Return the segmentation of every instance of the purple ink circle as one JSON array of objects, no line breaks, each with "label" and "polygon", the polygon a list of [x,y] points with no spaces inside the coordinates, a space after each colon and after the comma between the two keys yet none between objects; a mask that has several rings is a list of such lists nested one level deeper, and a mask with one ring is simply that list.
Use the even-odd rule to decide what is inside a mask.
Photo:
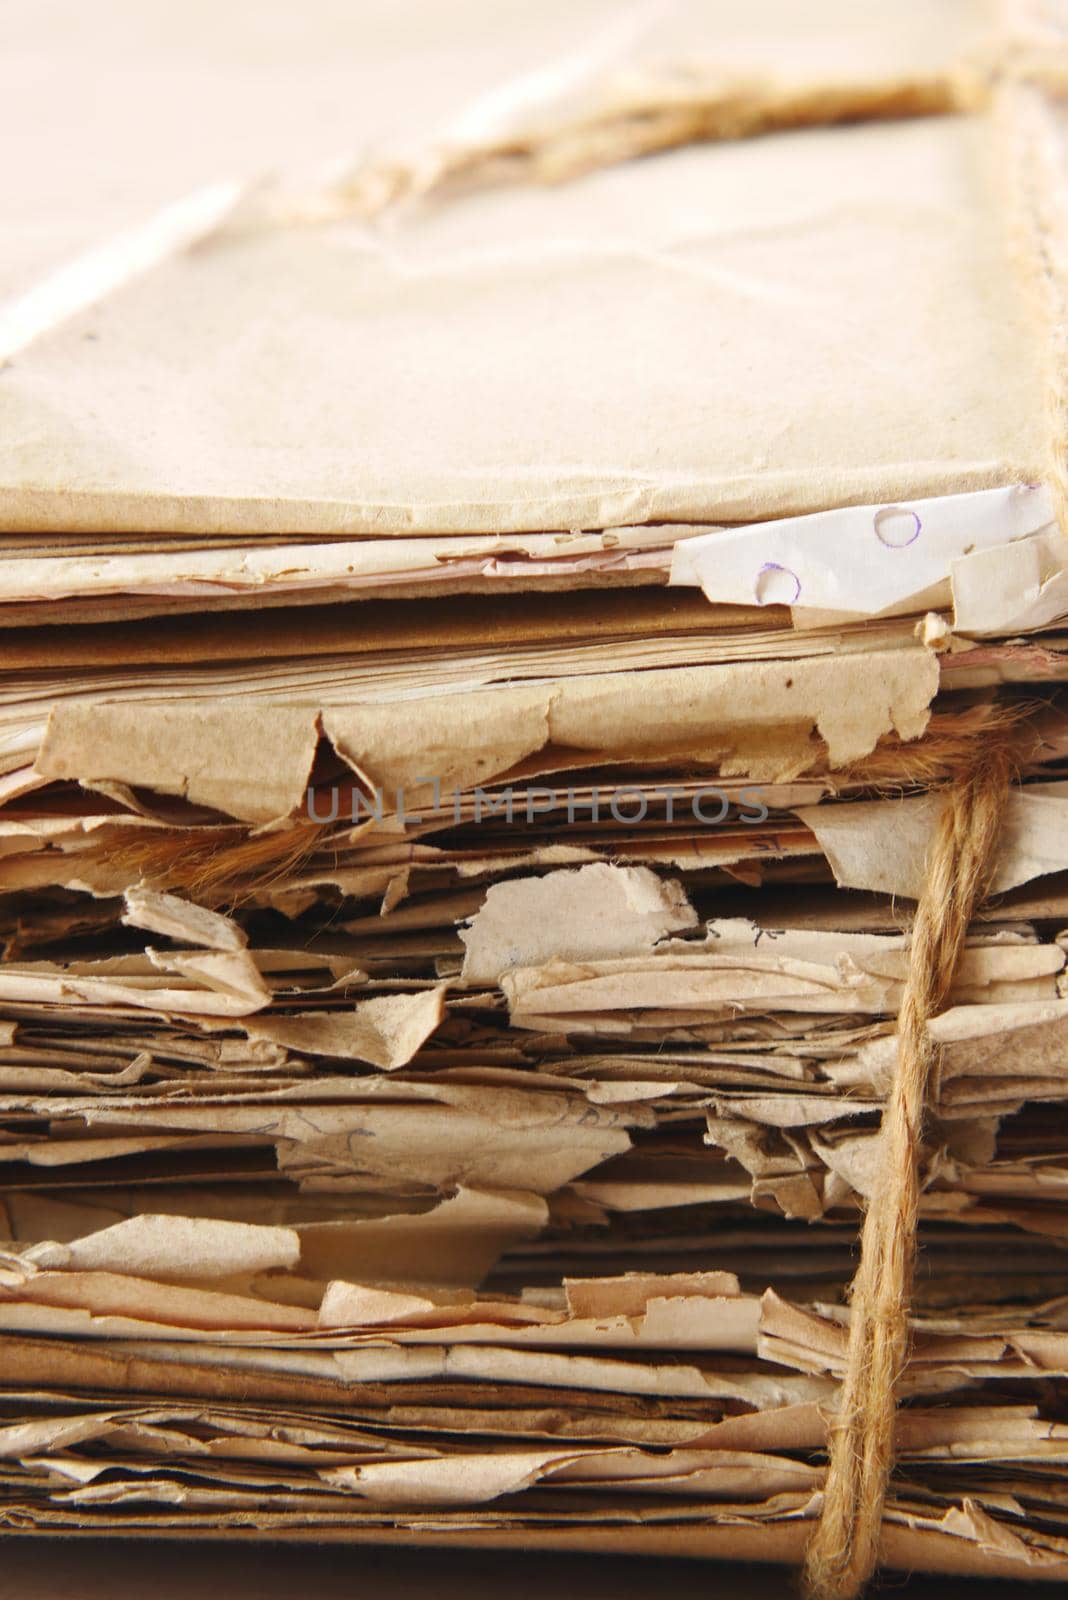
[{"label": "purple ink circle", "polygon": [[886,547],[898,549],[910,546],[918,537],[922,528],[921,520],[916,512],[907,507],[899,506],[887,506],[876,512],[873,521],[873,525],[876,536]]},{"label": "purple ink circle", "polygon": [[754,592],[757,603],[761,605],[777,604],[784,605],[792,605],[796,603],[801,593],[801,583],[796,573],[778,563],[767,562],[759,570],[754,587]]}]

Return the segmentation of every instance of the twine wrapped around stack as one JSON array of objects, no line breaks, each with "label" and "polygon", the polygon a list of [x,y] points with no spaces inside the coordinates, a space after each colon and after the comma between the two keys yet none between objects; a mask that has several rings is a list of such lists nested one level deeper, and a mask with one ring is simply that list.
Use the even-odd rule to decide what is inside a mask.
[{"label": "twine wrapped around stack", "polygon": [[1006,802],[1024,745],[1023,728],[1009,722],[984,735],[948,790],[929,855],[923,898],[918,903],[911,931],[908,977],[898,1018],[897,1061],[882,1120],[879,1170],[863,1223],[860,1261],[849,1293],[851,1312],[847,1365],[830,1434],[829,1466],[821,1516],[806,1553],[805,1590],[812,1600],[848,1600],[861,1592],[877,1565],[884,1502],[893,1465],[896,1394],[908,1357],[910,1298],[915,1264],[924,1118],[930,1085],[938,1072],[938,1052],[927,1027],[944,1002],[958,968],[972,916],[981,903],[994,868]]},{"label": "twine wrapped around stack", "polygon": [[[859,1261],[849,1294],[851,1313],[847,1364],[830,1433],[828,1475],[821,1515],[806,1552],[803,1587],[811,1600],[850,1600],[862,1592],[878,1563],[883,1510],[893,1465],[897,1392],[908,1357],[910,1296],[916,1260],[924,1117],[932,1082],[937,1083],[938,1055],[927,1025],[943,1004],[959,964],[969,925],[995,870],[1006,802],[1025,750],[1036,742],[1025,721],[1012,719],[982,734],[946,792],[912,926],[908,980],[898,1017],[896,1065],[882,1120],[879,1173],[863,1219]],[[1009,203],[1048,336],[1049,480],[1060,530],[1068,538],[1068,223],[1063,114],[1057,101],[1068,86],[1068,52],[1063,15],[1056,13],[1060,31],[1043,32],[1034,6],[1011,4],[1007,37],[1016,42],[999,65],[991,109],[1001,128],[1009,167]]]}]

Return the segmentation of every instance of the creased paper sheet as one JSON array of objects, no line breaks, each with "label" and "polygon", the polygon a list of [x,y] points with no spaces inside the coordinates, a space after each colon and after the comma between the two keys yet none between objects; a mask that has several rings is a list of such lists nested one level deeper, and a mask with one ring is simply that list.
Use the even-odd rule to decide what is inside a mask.
[{"label": "creased paper sheet", "polygon": [[125,1272],[148,1277],[176,1278],[207,1277],[225,1278],[238,1273],[294,1269],[300,1258],[300,1238],[293,1230],[206,1219],[187,1219],[145,1214],[64,1246],[55,1246],[53,1264],[79,1271]]},{"label": "creased paper sheet", "polygon": [[883,504],[1042,479],[1047,441],[1039,340],[1000,216],[997,156],[983,118],[941,117],[694,147],[553,189],[495,190],[468,206],[433,208],[387,236],[352,223],[236,232],[163,265],[21,351],[0,381],[0,525],[11,530],[303,532],[398,534],[561,530],[666,521],[749,522],[852,504]]},{"label": "creased paper sheet", "polygon": [[[202,1217],[142,1213],[66,1244],[48,1243],[32,1248],[37,1264],[80,1271],[134,1274],[164,1280],[207,1281],[289,1271],[309,1282],[343,1272],[358,1276],[370,1294],[416,1282],[432,1300],[456,1290],[470,1291],[505,1247],[535,1235],[546,1220],[546,1206],[539,1198],[517,1192],[461,1189],[428,1211],[351,1221],[337,1220],[288,1227]],[[269,1297],[274,1277],[260,1279]]]},{"label": "creased paper sheet", "polygon": [[659,938],[694,927],[698,920],[679,882],[664,882],[647,868],[592,864],[577,870],[551,873],[543,877],[511,881],[491,887],[469,927],[459,930],[465,947],[463,975],[468,982],[495,982],[509,967],[528,967],[554,956],[570,960],[635,954],[651,949]]},{"label": "creased paper sheet", "polygon": [[[922,890],[931,836],[942,803],[936,794],[907,798],[798,808],[797,815],[812,829],[841,886],[918,899]],[[1001,893],[1046,874],[1068,870],[1068,784],[1058,782],[1028,785],[1009,796],[1001,852],[992,883],[992,892]]]},{"label": "creased paper sheet", "polygon": [[867,756],[881,736],[895,729],[904,740],[921,735],[938,682],[938,659],[931,651],[916,648],[784,663],[757,663],[570,678],[547,686],[522,684],[411,701],[400,718],[392,705],[318,707],[291,701],[261,701],[257,706],[223,701],[56,704],[37,763],[39,774],[55,778],[118,781],[182,796],[251,821],[270,821],[302,808],[320,734],[358,775],[391,797],[403,787],[410,811],[434,803],[434,781],[451,804],[450,790],[472,788],[527,762],[526,776],[537,772],[540,752],[560,748],[582,753],[583,764],[718,751],[724,771],[769,778],[797,776],[817,759],[814,731],[825,741],[832,766]]},{"label": "creased paper sheet", "polygon": [[288,1013],[279,1019],[265,1019],[259,1024],[250,1024],[250,1037],[264,1039],[310,1054],[362,1061],[389,1072],[408,1063],[433,1032],[444,1016],[443,987],[438,987],[419,993],[373,997],[359,1001],[349,1010],[319,1014]]},{"label": "creased paper sheet", "polygon": [[503,588],[549,580],[555,582],[638,577],[659,583],[667,572],[672,544],[696,531],[680,525],[676,528],[622,527],[595,533],[520,534],[348,540],[332,543],[277,544],[253,551],[223,540],[223,547],[84,555],[50,554],[6,559],[3,602],[24,617],[26,604],[47,605],[73,597],[85,604],[114,595],[131,610],[152,601],[263,599],[264,595],[290,600],[348,597],[390,599],[414,586],[432,594],[436,587],[446,593],[492,581]]},{"label": "creased paper sheet", "polygon": [[951,571],[955,626],[966,635],[1012,634],[1048,628],[1068,614],[1068,542],[1060,529],[1054,526],[1038,534],[1011,543],[965,554],[953,561]]}]

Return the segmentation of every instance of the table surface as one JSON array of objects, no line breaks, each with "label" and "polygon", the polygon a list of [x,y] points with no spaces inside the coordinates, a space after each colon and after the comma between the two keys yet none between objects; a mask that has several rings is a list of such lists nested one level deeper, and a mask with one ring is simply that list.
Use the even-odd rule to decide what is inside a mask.
[{"label": "table surface", "polygon": [[[9,1539],[0,1548],[0,1600],[295,1600],[348,1600],[365,1595],[384,1600],[490,1600],[544,1596],[546,1600],[638,1600],[663,1596],[675,1600],[781,1600],[798,1595],[795,1581],[784,1569],[675,1560],[497,1553],[261,1546],[233,1547],[159,1542],[131,1544],[93,1540]],[[901,1578],[894,1574],[880,1585],[880,1593],[915,1600],[1006,1600],[1017,1595],[1040,1596],[1054,1592],[1044,1585],[937,1578]]]}]

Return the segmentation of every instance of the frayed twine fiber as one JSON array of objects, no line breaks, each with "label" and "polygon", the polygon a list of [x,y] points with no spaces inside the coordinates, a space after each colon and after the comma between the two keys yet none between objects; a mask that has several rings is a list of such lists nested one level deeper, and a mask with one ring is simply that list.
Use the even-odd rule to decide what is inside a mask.
[{"label": "frayed twine fiber", "polygon": [[829,1462],[821,1518],[808,1547],[803,1589],[809,1600],[850,1600],[861,1592],[876,1567],[884,1504],[892,1467],[897,1390],[909,1355],[909,1309],[915,1264],[923,1118],[938,1055],[927,1025],[943,1004],[960,960],[972,914],[981,902],[993,870],[1006,802],[1022,753],[1019,730],[1008,725],[985,731],[949,789],[929,855],[923,895],[917,906],[911,934],[908,975],[899,1014],[897,1065],[882,1118],[880,1166],[863,1223],[860,1260],[850,1292],[851,1318],[846,1368],[830,1433]]}]

